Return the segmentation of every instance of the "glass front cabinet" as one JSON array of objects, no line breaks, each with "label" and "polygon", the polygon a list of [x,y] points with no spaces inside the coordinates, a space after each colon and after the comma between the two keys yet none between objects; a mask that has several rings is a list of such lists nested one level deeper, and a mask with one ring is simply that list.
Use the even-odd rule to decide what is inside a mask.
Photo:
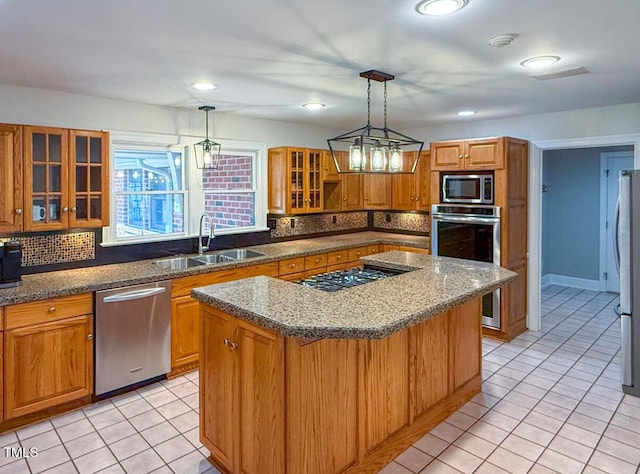
[{"label": "glass front cabinet", "polygon": [[100,227],[108,225],[108,153],[109,137],[107,132],[74,130],[46,127],[24,126],[24,173],[25,179],[24,202],[24,230],[57,230],[78,227]]}]

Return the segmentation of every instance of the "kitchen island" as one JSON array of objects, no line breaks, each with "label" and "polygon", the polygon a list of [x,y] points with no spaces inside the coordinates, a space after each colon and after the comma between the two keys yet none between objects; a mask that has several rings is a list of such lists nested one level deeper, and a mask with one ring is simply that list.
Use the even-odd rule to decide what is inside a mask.
[{"label": "kitchen island", "polygon": [[490,264],[394,251],[361,259],[364,264],[406,271],[406,273],[348,289],[330,293],[263,276],[194,289],[191,295],[201,303],[200,402],[200,430],[202,443],[211,451],[210,459],[222,472],[269,473],[307,473],[376,472],[429,430],[481,390],[481,296],[515,278],[515,273]]}]

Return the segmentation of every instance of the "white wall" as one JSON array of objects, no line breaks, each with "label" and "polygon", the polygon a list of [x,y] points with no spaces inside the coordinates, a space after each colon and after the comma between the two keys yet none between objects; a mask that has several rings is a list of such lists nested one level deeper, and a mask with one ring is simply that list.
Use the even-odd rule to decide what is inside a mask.
[{"label": "white wall", "polygon": [[454,123],[430,127],[404,130],[409,136],[431,142],[439,140],[507,135],[532,141],[631,134],[640,133],[640,103],[628,104],[570,111],[491,120],[481,120],[481,116],[475,119],[461,119]]},{"label": "white wall", "polygon": [[[113,130],[131,132],[147,132],[160,134],[194,136],[199,137],[204,135],[205,115],[202,111],[159,106],[66,93],[41,90],[0,84],[0,123],[16,123],[73,128]],[[215,111],[210,113],[210,125],[211,135],[217,139],[248,141],[265,143],[267,147],[286,145],[308,147],[327,148],[326,139],[339,134],[339,130],[273,120],[257,119]]]}]

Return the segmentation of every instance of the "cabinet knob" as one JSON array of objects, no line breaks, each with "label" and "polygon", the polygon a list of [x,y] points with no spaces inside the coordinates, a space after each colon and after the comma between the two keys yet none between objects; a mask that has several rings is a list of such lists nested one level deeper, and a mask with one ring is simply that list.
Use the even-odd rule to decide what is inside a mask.
[{"label": "cabinet knob", "polygon": [[363,198],[366,200],[368,200],[368,197],[366,196]]},{"label": "cabinet knob", "polygon": [[223,341],[223,342],[225,346],[229,346],[231,342],[229,339],[225,338]]},{"label": "cabinet knob", "polygon": [[465,158],[469,159],[467,158],[469,158],[469,154],[465,154]]},{"label": "cabinet knob", "polygon": [[65,206],[65,207],[62,208],[63,213],[64,212],[68,212],[69,210],[69,208]]},{"label": "cabinet knob", "polygon": [[342,255],[338,255],[337,258],[337,260],[340,260],[342,257]]},{"label": "cabinet knob", "polygon": [[88,340],[92,340],[93,338],[93,334],[88,334],[87,337]]},{"label": "cabinet knob", "polygon": [[51,307],[47,310],[51,313],[54,313],[56,311],[56,307],[54,306]]},{"label": "cabinet knob", "polygon": [[296,263],[291,263],[290,266],[290,268],[294,268],[296,267]]},{"label": "cabinet knob", "polygon": [[22,210],[21,208],[17,208],[15,211],[15,213],[19,215],[22,214]]},{"label": "cabinet knob", "polygon": [[348,199],[345,197],[344,196],[343,201],[346,201]]},{"label": "cabinet knob", "polygon": [[459,156],[459,159],[463,159],[464,157],[463,153],[462,155],[461,153]]},{"label": "cabinet knob", "polygon": [[72,212],[76,212],[77,209],[76,206],[73,206],[71,209]]},{"label": "cabinet knob", "polygon": [[233,342],[232,341],[229,345],[230,349],[232,350],[236,350],[237,346],[237,343]]},{"label": "cabinet knob", "polygon": [[320,258],[316,258],[315,261],[315,263],[319,263],[320,262]]}]

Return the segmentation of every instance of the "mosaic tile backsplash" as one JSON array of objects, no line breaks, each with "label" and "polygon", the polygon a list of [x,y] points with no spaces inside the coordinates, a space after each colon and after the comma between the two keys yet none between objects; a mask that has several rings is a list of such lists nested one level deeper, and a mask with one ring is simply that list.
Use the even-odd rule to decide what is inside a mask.
[{"label": "mosaic tile backsplash", "polygon": [[[22,246],[22,266],[26,267],[95,259],[95,232],[77,232],[75,233],[57,234],[34,236],[24,236],[12,238],[21,242]],[[8,238],[0,237],[0,241],[12,240]]]},{"label": "mosaic tile backsplash", "polygon": [[[271,238],[277,238],[293,236],[299,236],[325,232],[355,230],[364,229],[368,228],[368,212],[353,212],[351,213],[344,213],[313,215],[304,215],[292,217],[279,217],[275,218],[276,224],[276,228],[271,230],[270,234]],[[292,220],[294,221],[294,226],[290,225]],[[335,215],[335,223],[332,221]]]},{"label": "mosaic tile backsplash", "polygon": [[[391,213],[374,211],[373,216],[373,227],[377,229],[411,231],[424,233],[428,235],[430,230],[431,218],[429,214],[403,213]],[[389,216],[390,221],[387,221],[387,216]]]}]

